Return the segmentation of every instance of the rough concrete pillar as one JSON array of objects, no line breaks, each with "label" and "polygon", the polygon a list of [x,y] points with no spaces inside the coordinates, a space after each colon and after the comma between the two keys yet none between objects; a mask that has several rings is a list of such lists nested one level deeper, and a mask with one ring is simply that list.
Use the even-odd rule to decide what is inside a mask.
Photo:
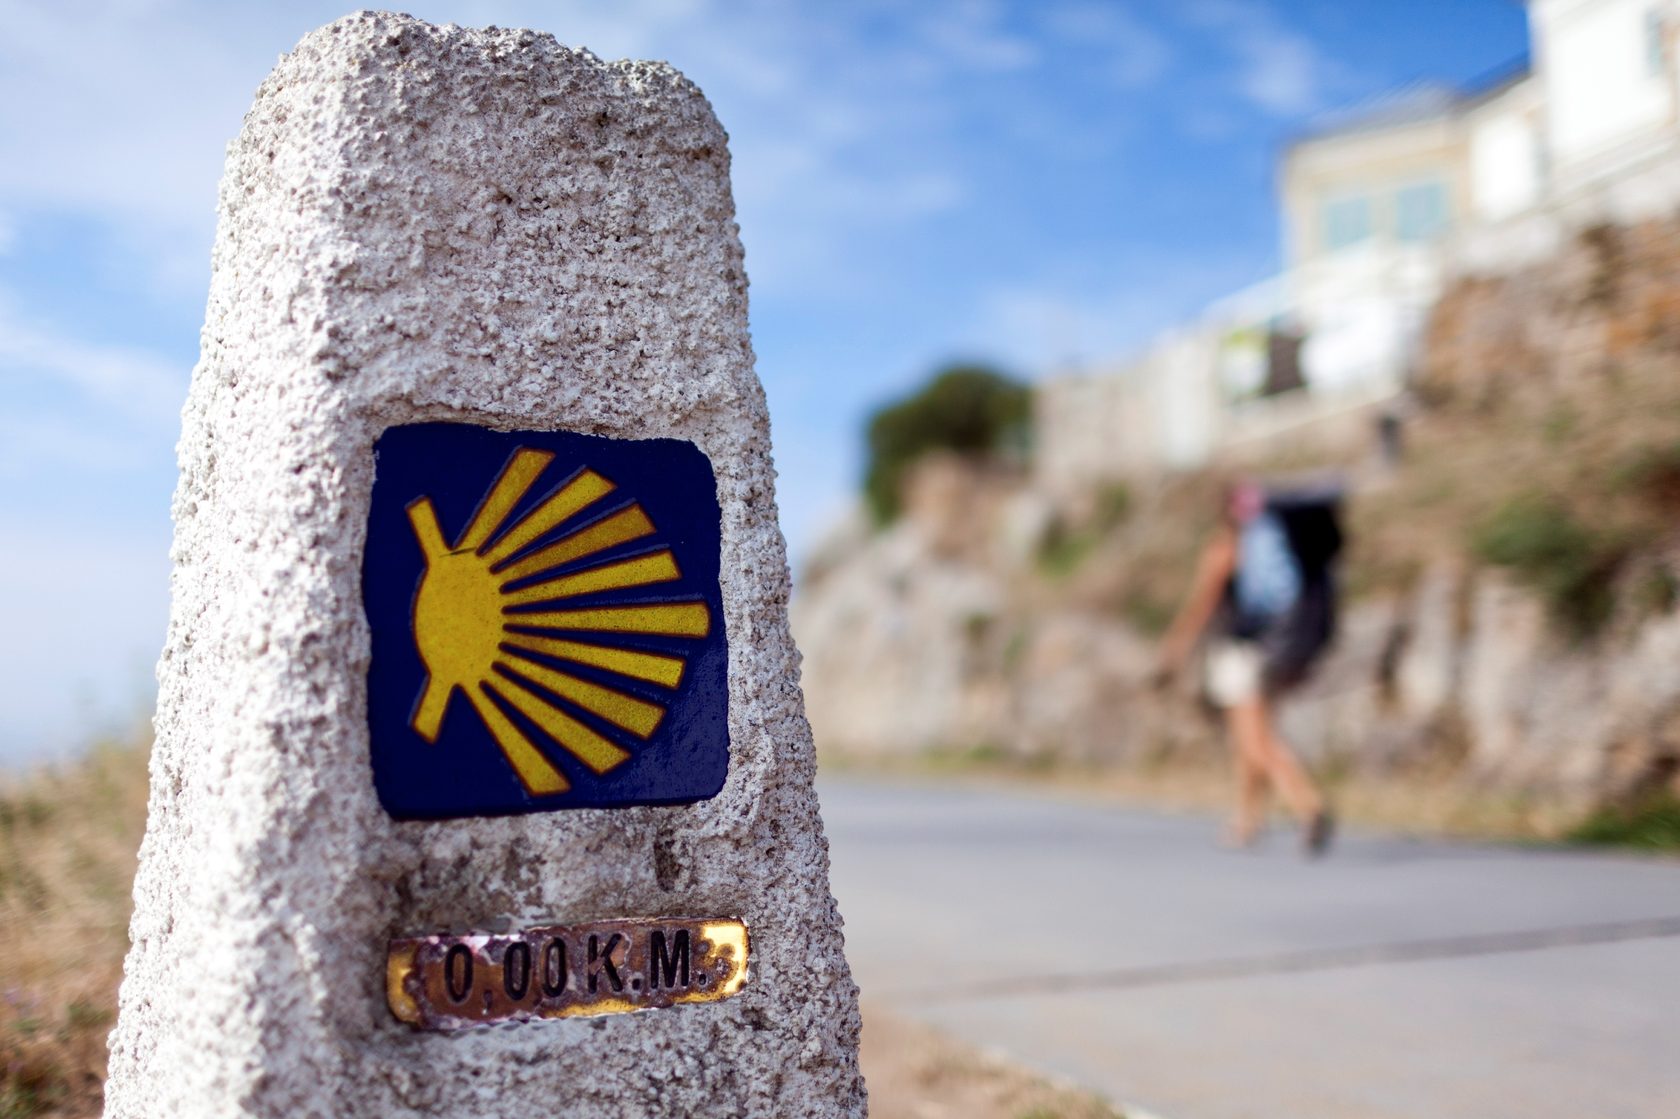
[{"label": "rough concrete pillar", "polygon": [[170,635],[162,658],[150,810],[106,1101],[108,1117],[862,1116],[856,993],[845,963],[812,781],[814,761],[786,620],[787,570],[776,518],[764,396],[754,375],[725,136],[700,92],[664,64],[607,63],[529,31],[439,28],[402,16],[360,13],[308,35],[263,84],[227,161],[206,326],[182,425]]}]

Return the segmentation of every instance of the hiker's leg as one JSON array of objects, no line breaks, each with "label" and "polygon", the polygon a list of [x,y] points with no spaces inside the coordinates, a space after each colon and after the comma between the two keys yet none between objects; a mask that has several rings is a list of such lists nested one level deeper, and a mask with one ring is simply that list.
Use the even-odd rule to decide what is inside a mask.
[{"label": "hiker's leg", "polygon": [[1299,761],[1293,750],[1273,725],[1273,714],[1270,703],[1262,697],[1256,700],[1257,711],[1256,718],[1264,745],[1262,751],[1266,772],[1295,816],[1305,824],[1313,819],[1324,809],[1324,800],[1316,784]]},{"label": "hiker's leg", "polygon": [[1240,845],[1248,843],[1258,832],[1263,822],[1268,771],[1266,756],[1268,745],[1260,698],[1254,697],[1227,708],[1226,717],[1237,781],[1237,804],[1228,835],[1229,842]]},{"label": "hiker's leg", "polygon": [[1237,807],[1226,841],[1236,846],[1248,846],[1263,828],[1265,823],[1268,780],[1264,768],[1247,755],[1240,752],[1235,755],[1238,774]]}]

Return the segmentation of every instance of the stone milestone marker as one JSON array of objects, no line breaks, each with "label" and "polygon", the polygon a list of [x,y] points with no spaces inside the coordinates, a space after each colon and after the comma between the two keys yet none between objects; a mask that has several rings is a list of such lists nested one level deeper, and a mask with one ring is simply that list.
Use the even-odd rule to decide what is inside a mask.
[{"label": "stone milestone marker", "polygon": [[814,761],[785,614],[787,567],[775,517],[765,403],[753,372],[725,136],[698,90],[665,65],[603,62],[531,32],[434,27],[406,17],[360,13],[307,36],[263,84],[228,159],[203,347],[183,419],[171,628],[162,661],[150,811],[107,1093],[108,1117],[862,1116],[856,992],[844,959],[812,783]]}]

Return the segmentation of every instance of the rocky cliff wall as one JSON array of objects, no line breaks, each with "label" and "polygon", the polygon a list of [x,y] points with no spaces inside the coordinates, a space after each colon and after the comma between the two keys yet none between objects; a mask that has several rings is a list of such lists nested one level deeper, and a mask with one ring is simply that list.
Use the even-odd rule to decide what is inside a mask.
[{"label": "rocky cliff wall", "polygon": [[[1342,576],[1348,593],[1336,646],[1284,713],[1285,732],[1320,765],[1372,774],[1423,772],[1492,794],[1584,806],[1673,785],[1680,770],[1680,541],[1680,221],[1587,231],[1553,260],[1504,277],[1461,280],[1435,309],[1420,372],[1418,402],[1398,467],[1378,468],[1369,454],[1321,463],[1349,470],[1352,541]],[[793,617],[819,749],[854,756],[962,750],[1132,766],[1217,755],[1218,724],[1198,712],[1193,681],[1165,696],[1149,687],[1155,633],[1186,586],[1216,482],[1189,475],[1136,484],[1117,516],[1110,492],[1063,493],[1026,474],[941,458],[914,473],[903,519],[878,534],[856,527],[835,537],[799,587]],[[1485,524],[1503,508],[1538,497],[1573,518],[1561,544],[1541,540],[1539,567],[1502,567],[1477,549]],[[1604,597],[1591,634],[1558,624],[1581,595]],[[1555,565],[1593,563],[1571,582],[1548,578],[1545,547],[1560,549]]]}]

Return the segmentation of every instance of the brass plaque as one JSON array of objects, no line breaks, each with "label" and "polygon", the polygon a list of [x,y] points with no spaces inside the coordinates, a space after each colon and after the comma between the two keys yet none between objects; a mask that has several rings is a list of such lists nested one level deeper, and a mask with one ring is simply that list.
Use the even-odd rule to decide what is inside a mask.
[{"label": "brass plaque", "polygon": [[748,934],[744,922],[730,918],[669,917],[610,920],[572,926],[544,926],[508,934],[439,935],[393,939],[388,946],[387,999],[394,1017],[418,1028],[446,1030],[505,1021],[611,1014],[725,999],[741,990],[747,980]]}]

